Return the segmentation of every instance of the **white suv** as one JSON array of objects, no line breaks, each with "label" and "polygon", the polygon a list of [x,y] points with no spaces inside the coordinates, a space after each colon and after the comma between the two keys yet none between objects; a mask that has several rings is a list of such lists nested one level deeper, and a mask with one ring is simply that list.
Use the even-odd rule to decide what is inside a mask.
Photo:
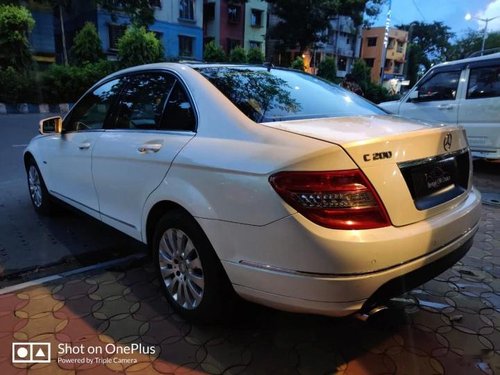
[{"label": "white suv", "polygon": [[500,159],[500,53],[483,56],[448,62],[437,65],[428,71],[422,79],[399,101],[381,103],[380,106],[392,113],[414,119],[463,126],[466,130],[473,156],[494,159]]},{"label": "white suv", "polygon": [[247,299],[286,310],[341,316],[369,309],[388,298],[420,284],[450,267],[469,250],[480,219],[480,195],[471,185],[471,158],[463,131],[457,127],[429,126],[390,116],[372,104],[346,90],[305,73],[262,66],[157,64],[123,70],[103,79],[85,94],[64,119],[54,118],[41,121],[41,134],[31,141],[24,155],[31,198],[36,211],[48,214],[56,198],[149,245],[166,295],[176,310],[188,317],[210,319],[224,311],[234,292]]}]

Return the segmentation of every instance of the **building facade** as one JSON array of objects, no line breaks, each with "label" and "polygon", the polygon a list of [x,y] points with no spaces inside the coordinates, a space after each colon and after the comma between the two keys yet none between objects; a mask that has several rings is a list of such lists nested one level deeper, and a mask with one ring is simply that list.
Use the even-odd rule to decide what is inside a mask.
[{"label": "building facade", "polygon": [[204,44],[213,40],[216,44],[221,46],[227,54],[234,48],[238,46],[244,47],[244,40],[246,9],[245,1],[241,0],[204,0],[203,21],[203,32]]},{"label": "building facade", "polygon": [[266,50],[267,21],[268,13],[268,2],[261,0],[247,0],[245,7],[244,43],[243,46],[246,50],[257,48],[264,54]]},{"label": "building facade", "polygon": [[[403,79],[405,59],[408,40],[408,32],[403,30],[393,28],[389,28],[388,43],[386,50],[384,44],[385,27],[376,27],[369,29],[364,29],[362,35],[363,39],[361,51],[361,57],[371,69],[371,78],[372,82],[381,83],[393,79]],[[382,76],[382,64],[384,64],[384,70]]]},{"label": "building facade", "polygon": [[326,42],[318,44],[318,48],[312,62],[312,66],[316,66],[327,57],[332,58],[336,61],[337,67],[337,77],[343,77],[351,71],[353,62],[360,56],[361,42],[361,31],[360,27],[356,27],[351,17],[345,16],[338,16],[330,21],[331,26],[329,32],[325,36]]},{"label": "building facade", "polygon": [[[201,60],[203,51],[203,0],[157,0],[150,3],[154,6],[155,22],[148,28],[155,33],[164,46],[166,58],[180,58]],[[63,12],[63,18],[66,42],[66,48],[69,54],[74,37],[87,21],[95,25],[103,46],[103,50],[109,59],[116,59],[118,39],[122,36],[130,22],[130,18],[123,12],[110,12],[98,6],[92,1],[73,1],[70,7]],[[36,24],[30,38],[34,51],[35,59],[43,59],[49,62],[63,62],[62,32],[59,14],[57,10],[39,6],[31,1],[27,5],[35,18]]]}]

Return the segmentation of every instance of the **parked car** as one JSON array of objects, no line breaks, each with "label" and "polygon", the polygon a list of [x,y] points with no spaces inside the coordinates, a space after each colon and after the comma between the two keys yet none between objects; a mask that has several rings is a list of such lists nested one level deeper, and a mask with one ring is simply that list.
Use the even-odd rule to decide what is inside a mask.
[{"label": "parked car", "polygon": [[459,124],[465,128],[472,153],[476,157],[495,159],[500,159],[500,53],[448,62],[437,65],[428,71],[416,85],[401,100],[382,103],[379,105],[390,112],[409,118],[455,125]]},{"label": "parked car", "polygon": [[189,318],[210,319],[229,308],[234,293],[246,299],[284,310],[339,316],[368,311],[382,302],[441,273],[461,258],[469,250],[480,219],[480,195],[471,184],[471,157],[463,131],[458,126],[432,126],[391,116],[363,98],[308,74],[291,70],[254,66],[161,63],[127,69],[108,76],[91,88],[63,119],[55,117],[40,121],[40,134],[29,143],[24,155],[30,193],[36,212],[50,213],[55,201],[64,202],[149,245],[167,298],[177,311]]}]

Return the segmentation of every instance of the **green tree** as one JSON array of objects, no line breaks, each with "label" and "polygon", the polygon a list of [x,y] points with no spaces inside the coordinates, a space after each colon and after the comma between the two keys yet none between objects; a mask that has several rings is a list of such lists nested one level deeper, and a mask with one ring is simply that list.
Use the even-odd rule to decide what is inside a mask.
[{"label": "green tree", "polygon": [[245,49],[239,46],[237,46],[230,51],[229,57],[229,61],[233,63],[246,63],[247,61],[247,55]]},{"label": "green tree", "polygon": [[352,79],[360,86],[362,90],[366,93],[371,83],[371,68],[367,66],[363,59],[357,59],[354,63],[352,67],[351,73]]},{"label": "green tree", "polygon": [[[469,30],[464,37],[458,39],[452,44],[450,49],[446,57],[449,61],[468,57],[468,56],[481,50],[483,34],[482,32],[473,30]],[[485,50],[491,49],[495,49],[500,48],[500,32],[489,32],[485,41]]]},{"label": "green tree", "polygon": [[158,40],[153,32],[148,32],[145,27],[140,27],[131,25],[126,31],[122,37],[117,42],[119,60],[123,66],[132,66],[158,62],[164,59],[164,49],[162,43]]},{"label": "green tree", "polygon": [[445,60],[447,52],[450,48],[450,39],[455,35],[451,31],[450,27],[441,22],[436,21],[432,23],[418,22],[412,22],[411,24],[397,25],[396,28],[409,31],[409,43],[413,45],[418,45],[422,53],[419,57],[421,60],[412,62],[417,65],[423,64],[428,69],[434,64]]},{"label": "green tree", "polygon": [[154,8],[151,4],[150,0],[129,0],[125,1],[107,0],[96,0],[102,7],[110,12],[114,15],[118,12],[123,12],[127,14],[130,18],[132,23],[137,26],[142,26],[146,27],[154,23]]},{"label": "green tree", "polygon": [[301,56],[297,56],[295,59],[295,60],[292,61],[291,66],[292,69],[304,71],[305,67],[303,58]]},{"label": "green tree", "polygon": [[252,48],[247,52],[248,63],[253,64],[262,64],[264,61],[264,55],[261,50],[260,48]]},{"label": "green tree", "polygon": [[35,22],[29,10],[22,6],[6,5],[0,5],[0,68],[12,67],[19,71],[26,71],[30,66],[32,62],[32,58],[27,33],[31,31],[35,24]]},{"label": "green tree", "polygon": [[335,81],[337,77],[337,69],[335,60],[332,58],[325,58],[319,65],[317,75],[322,78],[323,78],[332,82],[336,82]]},{"label": "green tree", "polygon": [[76,35],[73,41],[73,46],[70,53],[75,64],[80,65],[97,61],[103,58],[102,44],[94,24],[87,22],[81,30]]},{"label": "green tree", "polygon": [[223,49],[212,40],[206,44],[205,44],[203,57],[205,62],[222,62],[226,60],[226,57]]},{"label": "green tree", "polygon": [[369,17],[377,16],[381,9],[380,6],[387,0],[274,0],[267,0],[273,8],[273,12],[280,20],[275,27],[270,30],[271,37],[282,41],[287,48],[294,48],[298,47],[301,52],[312,45],[316,42],[324,40],[325,32],[331,28],[330,20],[339,14],[353,17],[356,25],[361,24],[364,10]]}]

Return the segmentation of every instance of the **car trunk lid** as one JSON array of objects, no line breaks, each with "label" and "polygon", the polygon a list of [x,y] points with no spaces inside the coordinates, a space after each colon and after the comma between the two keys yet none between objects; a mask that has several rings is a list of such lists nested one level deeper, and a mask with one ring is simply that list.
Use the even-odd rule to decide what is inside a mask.
[{"label": "car trunk lid", "polygon": [[361,116],[355,117],[318,119],[267,123],[263,125],[333,143],[343,148],[368,178],[379,195],[394,226],[402,226],[426,219],[452,207],[465,197],[465,193],[470,187],[470,171],[471,165],[466,138],[461,128],[415,122],[392,116]]}]

